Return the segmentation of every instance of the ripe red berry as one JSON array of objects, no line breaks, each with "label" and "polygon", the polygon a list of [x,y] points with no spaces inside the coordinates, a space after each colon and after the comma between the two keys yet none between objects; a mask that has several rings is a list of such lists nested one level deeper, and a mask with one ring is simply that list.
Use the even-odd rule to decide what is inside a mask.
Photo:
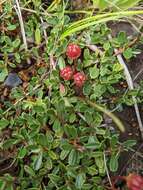
[{"label": "ripe red berry", "polygon": [[71,67],[69,66],[67,66],[61,70],[60,71],[60,75],[64,80],[68,80],[72,79],[73,73],[73,71]]},{"label": "ripe red berry", "polygon": [[73,59],[77,59],[81,54],[81,49],[78,45],[74,44],[69,44],[66,51],[66,56],[67,54],[68,58]]},{"label": "ripe red berry", "polygon": [[127,186],[129,189],[130,190],[143,190],[143,177],[139,176],[141,175],[132,174],[128,174],[130,175],[126,177]]},{"label": "ripe red berry", "polygon": [[76,72],[78,73],[74,74],[73,79],[74,77],[74,83],[75,83],[77,87],[82,87],[84,84],[86,80],[86,77],[84,73],[82,72]]}]

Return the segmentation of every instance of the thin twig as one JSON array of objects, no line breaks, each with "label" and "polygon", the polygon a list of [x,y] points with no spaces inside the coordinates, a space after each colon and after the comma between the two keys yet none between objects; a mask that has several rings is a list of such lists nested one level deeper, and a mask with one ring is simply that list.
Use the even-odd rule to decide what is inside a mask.
[{"label": "thin twig", "polygon": [[119,175],[121,176],[128,165],[133,159],[135,156],[137,151],[138,153],[140,149],[141,150],[143,146],[143,143],[142,143],[137,150],[131,157],[127,162],[126,164],[125,162],[125,164],[121,170]]},{"label": "thin twig", "polygon": [[[32,9],[21,7],[20,8],[20,9],[26,11],[30,13],[34,13],[37,14],[37,11],[36,11]],[[46,12],[39,12],[40,15],[47,16],[53,16],[53,15]]]},{"label": "thin twig", "polygon": [[15,9],[17,13],[19,19],[21,30],[22,35],[23,39],[24,47],[25,45],[25,50],[29,49],[28,48],[26,37],[24,26],[24,24],[21,11],[20,7],[19,2],[18,0],[15,0],[16,4],[16,6],[14,6]]},{"label": "thin twig", "polygon": [[[123,66],[124,70],[125,77],[128,85],[128,87],[130,90],[134,90],[134,86],[133,81],[127,66],[123,59],[121,54],[117,54],[118,51],[115,47],[114,50],[115,53],[120,64]],[[139,109],[135,96],[132,96],[132,97],[134,104],[135,111],[137,119],[139,126],[139,128],[141,133],[142,139],[143,137],[143,126],[140,114]],[[111,35],[108,35],[109,40],[111,41],[112,39]]]},{"label": "thin twig", "polygon": [[110,176],[106,162],[106,157],[105,152],[103,152],[104,162],[104,164],[106,172],[110,186],[111,186],[111,189],[113,187]]},{"label": "thin twig", "polygon": [[[91,11],[81,10],[73,10],[75,11],[71,10],[73,11],[65,10],[65,13],[68,14],[86,14],[90,15],[91,13]],[[32,13],[38,14],[36,13],[38,12],[32,9],[21,7],[20,6],[21,10],[22,10]],[[55,12],[52,14],[49,13],[45,11],[43,12],[40,11],[39,13],[40,15],[49,16],[54,16],[52,15],[56,13]]]},{"label": "thin twig", "polygon": [[[45,41],[46,41],[46,43],[48,38],[47,33],[44,27],[43,26],[43,30]],[[44,24],[43,18],[41,17],[40,16],[41,24]]]},{"label": "thin twig", "polygon": [[85,117],[84,118],[84,114],[83,116],[79,111],[77,114],[81,119],[87,123],[87,121]]},{"label": "thin twig", "polygon": [[50,72],[53,72],[51,71],[56,69],[56,63],[52,54],[50,56]]},{"label": "thin twig", "polygon": [[[21,31],[22,36],[25,50],[27,51],[28,49],[27,40],[26,39],[26,35],[24,27],[24,24],[21,11],[20,7],[19,2],[18,0],[15,0],[16,4],[15,6],[14,4],[14,8],[17,14],[19,20]],[[30,60],[31,59],[27,58],[27,63],[30,64],[31,64]]]},{"label": "thin twig", "polygon": [[102,55],[104,54],[102,50],[101,50],[95,45],[87,45],[88,48],[93,51],[100,54],[100,56],[104,56]]},{"label": "thin twig", "polygon": [[[50,56],[50,69],[49,73],[51,74],[53,70],[56,70],[56,63],[52,54]],[[48,95],[49,99],[51,98],[52,86],[51,84],[48,89],[49,89],[49,91]]]},{"label": "thin twig", "polygon": [[140,76],[143,72],[143,67],[136,75],[133,80],[134,82],[137,78],[138,80],[139,74]]},{"label": "thin twig", "polygon": [[6,13],[2,13],[4,14],[0,15],[0,19],[6,15]]},{"label": "thin twig", "polygon": [[[13,105],[13,107],[15,106],[27,97],[30,93],[29,91],[28,93],[26,93],[23,97],[16,101]],[[3,115],[4,115],[9,112],[12,108],[12,107],[9,107],[4,113],[3,111]],[[40,83],[38,86],[37,84],[37,86],[33,88],[33,91],[37,90],[40,86],[41,87]]]},{"label": "thin twig", "polygon": [[1,169],[1,173],[3,171],[5,171],[9,169],[13,166],[16,161],[16,159],[14,159],[10,164],[10,165],[5,168]]}]

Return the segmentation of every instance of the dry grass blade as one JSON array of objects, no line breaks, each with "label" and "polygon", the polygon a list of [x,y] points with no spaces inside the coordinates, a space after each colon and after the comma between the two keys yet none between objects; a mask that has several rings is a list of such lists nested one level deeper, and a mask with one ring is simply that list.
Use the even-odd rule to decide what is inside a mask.
[{"label": "dry grass blade", "polygon": [[[14,5],[14,8],[16,12],[19,19],[21,31],[22,36],[24,45],[26,52],[28,49],[27,40],[26,39],[26,35],[24,27],[24,24],[21,11],[20,7],[19,2],[18,0],[15,0],[16,5]],[[29,58],[28,60],[27,58],[27,63],[30,64],[31,63]]]},{"label": "dry grass blade", "polygon": [[113,121],[121,132],[124,132],[125,130],[124,126],[118,117],[116,117],[116,115],[110,112],[110,111],[103,107],[99,105],[94,102],[93,102],[86,98],[77,97],[78,99],[82,101],[87,103],[89,105],[101,112],[105,114],[113,120]]},{"label": "dry grass blade", "polygon": [[112,189],[112,187],[113,187],[110,176],[106,162],[106,157],[105,152],[103,152],[104,162],[104,163],[106,174],[108,178],[109,183]]},{"label": "dry grass blade", "polygon": [[15,0],[16,5],[14,7],[18,16],[20,24],[22,36],[24,45],[26,50],[28,49],[28,47],[26,37],[24,26],[24,24],[21,11],[20,8],[19,1],[17,0]]}]

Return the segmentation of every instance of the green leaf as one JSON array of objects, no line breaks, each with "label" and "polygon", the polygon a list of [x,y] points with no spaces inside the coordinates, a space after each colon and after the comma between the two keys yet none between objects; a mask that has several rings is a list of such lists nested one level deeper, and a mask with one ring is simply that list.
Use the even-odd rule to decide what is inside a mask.
[{"label": "green leaf", "polygon": [[42,164],[42,159],[43,155],[42,152],[40,152],[36,159],[34,163],[34,168],[36,171],[40,169]]},{"label": "green leaf", "polygon": [[16,48],[20,45],[21,41],[20,39],[16,39],[15,42],[14,40],[12,44],[14,48]]},{"label": "green leaf", "polygon": [[112,172],[116,172],[118,168],[118,160],[119,156],[115,154],[116,155],[112,155],[110,159],[110,164],[109,162],[110,169]]},{"label": "green leaf", "polygon": [[84,184],[83,186],[83,190],[88,190],[93,188],[93,184],[87,183],[89,184]]},{"label": "green leaf", "polygon": [[70,123],[74,123],[76,119],[76,114],[72,113],[71,115],[70,113],[69,120]]},{"label": "green leaf", "polygon": [[96,166],[95,165],[91,165],[93,166],[88,167],[88,173],[93,176],[98,174],[98,170]]},{"label": "green leaf", "polygon": [[4,190],[7,182],[2,179],[0,179],[0,189]]},{"label": "green leaf", "polygon": [[13,185],[14,184],[8,184],[5,190],[14,190]]},{"label": "green leaf", "polygon": [[62,160],[66,160],[65,159],[68,155],[70,151],[68,150],[62,150],[60,155],[60,159]]},{"label": "green leaf", "polygon": [[94,86],[94,94],[91,95],[91,98],[97,99],[95,98],[100,97],[106,92],[106,86],[104,85],[98,84]]},{"label": "green leaf", "polygon": [[18,154],[18,158],[21,159],[23,159],[27,153],[27,149],[24,147],[20,149]]},{"label": "green leaf", "polygon": [[119,0],[113,0],[109,1],[105,0],[92,0],[95,7],[99,8],[100,10],[109,9],[107,8],[112,8],[114,10],[125,10],[131,8],[137,4],[137,3],[141,1],[142,0],[121,0],[123,1]]},{"label": "green leaf", "polygon": [[37,142],[41,145],[43,146],[47,146],[48,144],[48,139],[46,135],[42,134],[38,134]]},{"label": "green leaf", "polygon": [[105,0],[91,0],[93,1],[93,5],[97,8],[101,9],[102,10],[108,7],[109,3]]},{"label": "green leaf", "polygon": [[60,70],[64,68],[65,66],[65,61],[61,55],[58,60],[58,65]]},{"label": "green leaf", "polygon": [[16,29],[16,25],[15,25],[10,24],[10,26],[9,24],[7,28],[10,32],[11,31]]},{"label": "green leaf", "polygon": [[66,125],[64,127],[65,132],[69,137],[76,138],[77,136],[77,130],[74,126]]},{"label": "green leaf", "polygon": [[83,184],[85,183],[85,179],[86,179],[85,173],[81,173],[77,175],[76,180],[76,181],[75,185],[77,189],[82,189]]},{"label": "green leaf", "polygon": [[95,159],[95,161],[99,171],[99,174],[103,175],[104,173],[105,175],[105,166],[103,156],[97,156]]},{"label": "green leaf", "polygon": [[61,125],[59,120],[57,118],[54,122],[53,126],[53,130],[56,131],[60,131],[61,129]]},{"label": "green leaf", "polygon": [[53,183],[56,183],[61,180],[61,177],[57,175],[53,174],[48,174],[48,176]]},{"label": "green leaf", "polygon": [[3,118],[3,119],[0,120],[0,130],[1,130],[5,128],[9,125],[9,121]]},{"label": "green leaf", "polygon": [[24,169],[26,172],[27,173],[31,176],[34,177],[35,175],[35,173],[33,169],[27,165],[26,166],[25,164]]},{"label": "green leaf", "polygon": [[52,157],[53,160],[57,160],[58,159],[58,155],[54,152],[50,150],[49,149],[48,153],[51,159]]},{"label": "green leaf", "polygon": [[16,62],[19,63],[21,62],[21,58],[19,53],[16,52],[14,55],[15,59]]},{"label": "green leaf", "polygon": [[119,72],[123,70],[123,66],[119,63],[117,63],[113,65],[113,72]]},{"label": "green leaf", "polygon": [[89,69],[89,71],[91,79],[95,79],[98,78],[99,74],[99,70],[96,65],[95,66]]},{"label": "green leaf", "polygon": [[110,47],[111,47],[109,42],[105,42],[103,46],[103,47],[106,51],[110,49]]},{"label": "green leaf", "polygon": [[0,82],[3,82],[8,74],[8,71],[6,67],[1,68],[1,65],[0,67]]},{"label": "green leaf", "polygon": [[4,173],[4,177],[6,177],[7,182],[12,183],[14,181],[14,177],[10,174],[6,173],[5,175]]},{"label": "green leaf", "polygon": [[69,165],[75,165],[77,161],[77,157],[78,157],[76,150],[72,149],[69,155],[68,160]]},{"label": "green leaf", "polygon": [[51,170],[53,166],[53,165],[52,161],[50,157],[47,157],[47,161],[44,163],[44,167],[48,170]]},{"label": "green leaf", "polygon": [[88,83],[86,83],[83,88],[83,91],[84,95],[88,96],[89,95],[90,95],[92,89],[92,85]]},{"label": "green leaf", "polygon": [[39,28],[37,27],[35,31],[35,41],[36,45],[39,45],[41,42],[41,33]]},{"label": "green leaf", "polygon": [[123,145],[124,147],[128,149],[129,148],[134,147],[132,146],[136,145],[137,141],[135,140],[128,140],[124,142]]},{"label": "green leaf", "polygon": [[127,37],[126,33],[121,31],[121,33],[120,31],[117,37],[118,42],[121,44],[123,44],[127,43]]},{"label": "green leaf", "polygon": [[3,147],[4,149],[8,149],[14,146],[14,144],[18,143],[20,141],[16,139],[12,139],[11,138],[7,139],[5,142],[4,140]]},{"label": "green leaf", "polygon": [[118,7],[123,10],[124,9],[125,10],[131,8],[141,1],[142,0],[121,0],[123,1],[119,0],[117,2],[117,7]]},{"label": "green leaf", "polygon": [[93,150],[99,149],[101,145],[99,144],[101,143],[90,143],[92,144],[87,144],[86,143],[85,148]]},{"label": "green leaf", "polygon": [[92,136],[90,136],[88,140],[88,143],[84,146],[88,149],[93,149],[91,150],[98,149],[101,147],[101,144],[96,137]]},{"label": "green leaf", "polygon": [[123,53],[124,57],[127,59],[128,59],[132,58],[133,54],[132,50],[133,49],[130,48],[126,49]]}]

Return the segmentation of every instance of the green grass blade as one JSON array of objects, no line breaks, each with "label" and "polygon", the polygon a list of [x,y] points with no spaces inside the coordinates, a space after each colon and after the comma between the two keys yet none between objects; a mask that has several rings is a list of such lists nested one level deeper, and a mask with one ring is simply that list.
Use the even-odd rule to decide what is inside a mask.
[{"label": "green grass blade", "polygon": [[71,28],[70,28],[63,33],[61,37],[61,39],[63,39],[68,36],[74,33],[82,30],[89,27],[90,26],[91,26],[102,23],[112,20],[116,20],[120,17],[118,16],[114,16],[114,18],[113,16],[111,20],[111,17],[107,18],[109,17],[105,18],[95,21],[91,21],[93,22],[82,24],[84,25],[79,25],[78,27],[74,28],[75,27]]},{"label": "green grass blade", "polygon": [[61,36],[61,39],[63,39],[68,36],[69,36],[74,33],[82,30],[89,27],[97,24],[106,22],[111,20],[120,19],[118,18],[128,17],[136,15],[143,14],[143,10],[139,10],[135,11],[120,11],[111,13],[101,14],[89,17],[75,22],[70,25],[69,26],[63,33]]}]

